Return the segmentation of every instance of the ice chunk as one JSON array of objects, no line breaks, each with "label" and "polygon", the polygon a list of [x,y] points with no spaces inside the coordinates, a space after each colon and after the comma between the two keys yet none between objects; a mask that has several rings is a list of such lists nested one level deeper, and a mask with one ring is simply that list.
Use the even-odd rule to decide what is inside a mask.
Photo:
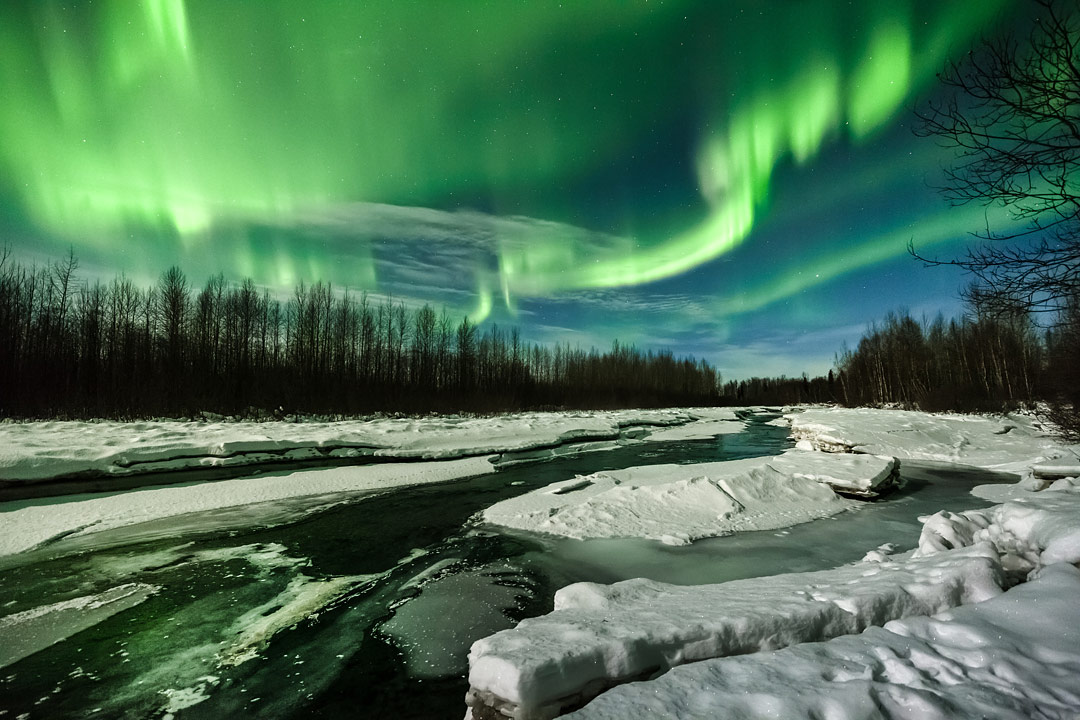
[{"label": "ice chunk", "polygon": [[782,575],[703,586],[676,586],[640,579],[605,585],[581,582],[558,591],[553,613],[521,622],[518,626],[474,643],[469,655],[471,687],[467,702],[476,709],[486,705],[514,718],[550,718],[565,708],[579,705],[606,688],[686,663],[716,657],[767,650],[854,633],[895,618],[934,613],[960,604],[985,600],[1000,593],[1001,572],[996,553],[987,544],[901,563],[857,564],[823,572]]},{"label": "ice chunk", "polygon": [[141,583],[127,583],[97,594],[79,597],[13,614],[0,618],[0,667],[4,667],[93,626],[118,613],[139,604],[158,591],[158,587]]},{"label": "ice chunk", "polygon": [[632,717],[698,718],[709,717],[749,718],[755,717],[855,719],[873,717],[982,718],[1076,717],[1080,710],[1080,698],[1075,681],[1080,672],[1080,570],[1061,564],[1050,567],[1040,578],[980,604],[961,607],[934,617],[910,617],[859,634],[770,652],[712,660],[679,667],[653,681],[625,685],[610,690],[567,718],[578,720],[621,720]]}]

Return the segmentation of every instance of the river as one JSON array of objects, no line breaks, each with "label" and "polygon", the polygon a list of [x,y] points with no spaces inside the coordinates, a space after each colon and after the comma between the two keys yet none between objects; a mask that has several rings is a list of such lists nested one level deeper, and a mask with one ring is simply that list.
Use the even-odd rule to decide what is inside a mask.
[{"label": "river", "polygon": [[989,473],[903,464],[904,488],[882,501],[861,504],[856,510],[785,530],[742,534],[676,547],[634,540],[570,541],[503,532],[477,523],[477,513],[494,502],[575,475],[642,464],[702,462],[777,454],[791,445],[786,429],[765,424],[769,417],[757,416],[744,432],[704,441],[636,444],[536,462],[508,464],[492,475],[372,495],[302,513],[256,514],[249,524],[236,515],[207,514],[140,528],[138,533],[95,538],[7,560],[0,570],[0,617],[137,581],[159,588],[149,599],[0,670],[0,718],[219,718],[234,714],[264,718],[460,717],[464,711],[466,655],[471,642],[526,617],[548,612],[556,588],[580,580],[607,582],[642,576],[669,582],[689,584],[826,568],[860,559],[866,551],[889,541],[909,550],[918,539],[918,516],[944,508],[955,510],[986,506],[967,492],[973,485],[1002,479]]}]

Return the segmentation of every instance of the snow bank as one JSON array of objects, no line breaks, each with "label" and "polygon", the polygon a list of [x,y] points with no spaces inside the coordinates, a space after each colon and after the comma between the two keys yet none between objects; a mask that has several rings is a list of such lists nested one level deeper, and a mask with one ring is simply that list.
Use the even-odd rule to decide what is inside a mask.
[{"label": "snow bank", "polygon": [[891,455],[900,458],[964,464],[988,469],[1025,474],[1033,464],[1079,465],[1080,447],[1064,447],[1057,441],[1034,418],[1019,414],[999,416],[938,414],[910,411],[857,408],[809,408],[785,416],[791,423],[793,438],[808,442],[817,450]]},{"label": "snow bank", "polygon": [[1076,681],[1080,668],[1080,570],[1061,564],[1052,566],[1037,579],[980,604],[957,608],[936,616],[902,619],[857,635],[765,653],[724,658],[678,667],[654,681],[624,685],[605,693],[579,711],[566,716],[575,720],[620,720],[633,717],[693,718],[825,718],[845,720],[885,717],[952,718],[1076,718],[1080,708]]},{"label": "snow bank", "polygon": [[478,457],[448,461],[333,468],[295,472],[274,476],[241,478],[228,481],[159,487],[65,501],[47,500],[13,501],[0,505],[0,556],[18,553],[66,536],[83,535],[198,512],[308,497],[382,490],[410,485],[447,481],[491,472],[495,469],[487,459]]},{"label": "snow bank", "polygon": [[[853,633],[898,617],[935,613],[959,604],[982,601],[1000,593],[1001,571],[996,555],[989,546],[979,546],[899,563],[863,563],[822,572],[783,575],[702,586],[674,586],[636,578],[608,586],[579,582],[556,593],[554,613],[522,621],[515,629],[503,631],[474,643],[469,654],[471,687],[466,702],[478,711],[484,705],[517,719],[552,718],[565,708],[580,705],[612,685],[648,676],[680,664],[728,655],[756,652]],[[643,716],[638,711],[622,717]]]},{"label": "snow bank", "polygon": [[745,423],[738,415],[734,409],[719,409],[710,409],[706,412],[700,411],[689,411],[694,420],[684,425],[675,426],[650,432],[648,439],[652,441],[665,442],[674,441],[708,439],[720,435],[737,433],[745,429]]},{"label": "snow bank", "polygon": [[1080,487],[1067,483],[1056,490],[1047,490],[985,509],[964,511],[960,513],[940,512],[923,520],[924,524],[916,555],[929,556],[956,548],[989,542],[1002,558],[1006,567],[1018,573],[1036,572],[1043,566],[1062,562],[1080,565]]},{"label": "snow bank", "polygon": [[645,537],[671,544],[685,544],[701,538],[741,531],[775,529],[831,515],[849,508],[851,504],[838,497],[829,487],[852,493],[873,494],[875,488],[895,477],[898,464],[891,458],[790,451],[777,457],[685,465],[653,465],[603,472],[562,481],[496,504],[484,511],[483,519],[490,524],[575,538]]},{"label": "snow bank", "polygon": [[596,412],[523,413],[483,418],[452,417],[386,418],[332,422],[185,422],[181,421],[117,422],[60,422],[0,423],[0,481],[33,481],[83,475],[120,475],[187,468],[261,464],[291,460],[364,456],[433,459],[455,458],[550,447],[572,442],[618,439],[626,427],[661,427],[717,421],[734,426],[729,409],[669,409]]},{"label": "snow bank", "polygon": [[[875,717],[903,707],[920,717],[1001,717],[1055,716],[1057,707],[1080,713],[1080,697],[1074,689],[1080,658],[1080,575],[1069,565],[1080,565],[1080,487],[1064,482],[1061,487],[986,509],[927,516],[917,551],[896,557],[887,546],[867,555],[866,561],[824,572],[785,575],[704,586],[673,586],[642,580],[603,585],[574,584],[556,594],[555,611],[475,643],[470,654],[470,705],[493,707],[514,718],[549,718],[566,708],[580,706],[605,688],[650,676],[686,662],[750,653],[675,670],[655,681],[619,688],[588,705],[578,717],[711,717],[722,707],[724,717]],[[764,651],[860,632],[870,626],[913,615],[932,615],[953,606],[987,601],[1007,586],[1025,581],[1001,600],[930,618],[909,619],[849,638],[772,653]]]}]

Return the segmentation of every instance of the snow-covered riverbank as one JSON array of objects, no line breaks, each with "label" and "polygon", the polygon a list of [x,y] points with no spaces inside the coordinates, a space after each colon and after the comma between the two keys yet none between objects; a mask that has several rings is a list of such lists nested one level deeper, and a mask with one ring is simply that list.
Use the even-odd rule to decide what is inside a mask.
[{"label": "snow-covered riverbank", "polygon": [[670,432],[669,439],[741,430],[745,425],[731,409],[669,409],[636,411],[531,413],[482,418],[442,417],[411,419],[390,418],[336,423],[296,423],[80,422],[0,423],[0,482],[30,483],[95,473],[118,477],[140,472],[272,463],[285,453],[288,459],[334,457],[363,452],[376,457],[415,460],[305,470],[203,483],[192,483],[55,499],[0,501],[0,556],[22,552],[61,538],[76,537],[189,514],[302,500],[324,505],[363,493],[445,481],[494,472],[492,461],[502,454],[525,452],[542,459],[541,448],[589,449],[601,440],[618,441],[629,427],[644,438],[652,427]]},{"label": "snow-covered riverbank", "polygon": [[118,476],[196,468],[265,465],[279,462],[359,457],[439,460],[535,450],[588,441],[618,441],[627,429],[670,429],[663,441],[741,431],[744,425],[730,408],[520,413],[486,417],[442,416],[418,418],[382,418],[328,422],[193,422],[164,420],[131,422],[0,422],[0,482],[6,484],[95,475]]},{"label": "snow-covered riverbank", "polygon": [[[889,411],[816,408],[787,416],[804,449],[856,452],[1016,472],[1019,483],[1005,494],[1016,499],[988,510],[928,516],[917,551],[894,557],[890,548],[869,549],[865,561],[827,571],[687,587],[635,580],[607,586],[583,583],[559,590],[553,612],[475,643],[470,654],[470,705],[476,718],[493,709],[519,720],[536,720],[578,708],[575,718],[667,717],[907,717],[914,711],[921,717],[1075,717],[1080,701],[1072,680],[1080,670],[1080,637],[1073,631],[1079,618],[1073,598],[1080,587],[1080,482],[1067,478],[1050,484],[1036,479],[1033,467],[1054,463],[1058,476],[1077,466],[1078,448],[1064,446],[1027,416],[996,418]],[[550,503],[553,517],[600,509],[596,500],[583,493],[576,501]],[[629,515],[649,507],[639,502],[623,509]],[[533,529],[552,532],[541,520]]]}]

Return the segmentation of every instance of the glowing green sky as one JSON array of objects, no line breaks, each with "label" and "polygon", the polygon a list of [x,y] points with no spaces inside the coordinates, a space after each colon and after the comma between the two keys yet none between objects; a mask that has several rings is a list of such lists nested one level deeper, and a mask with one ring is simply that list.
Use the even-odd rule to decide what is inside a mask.
[{"label": "glowing green sky", "polygon": [[[150,278],[176,262],[197,282],[217,270],[279,289],[318,279],[516,323],[533,339],[608,343],[614,336],[648,346],[665,340],[718,361],[762,337],[762,323],[801,336],[856,325],[893,304],[919,305],[941,294],[941,279],[917,281],[906,297],[864,299],[834,297],[856,273],[922,272],[904,256],[908,238],[952,248],[980,219],[944,208],[923,183],[943,159],[901,126],[911,121],[910,105],[934,89],[934,73],[979,37],[1000,27],[1007,0],[883,1],[804,0],[517,2],[512,0],[324,1],[115,0],[95,3],[30,0],[0,4],[0,231],[22,256],[44,259],[73,246],[86,268]],[[821,348],[809,369],[819,370],[835,348]],[[813,309],[790,307],[806,292],[829,289],[806,299]],[[866,317],[843,311],[830,324],[824,318],[856,303]]]}]

